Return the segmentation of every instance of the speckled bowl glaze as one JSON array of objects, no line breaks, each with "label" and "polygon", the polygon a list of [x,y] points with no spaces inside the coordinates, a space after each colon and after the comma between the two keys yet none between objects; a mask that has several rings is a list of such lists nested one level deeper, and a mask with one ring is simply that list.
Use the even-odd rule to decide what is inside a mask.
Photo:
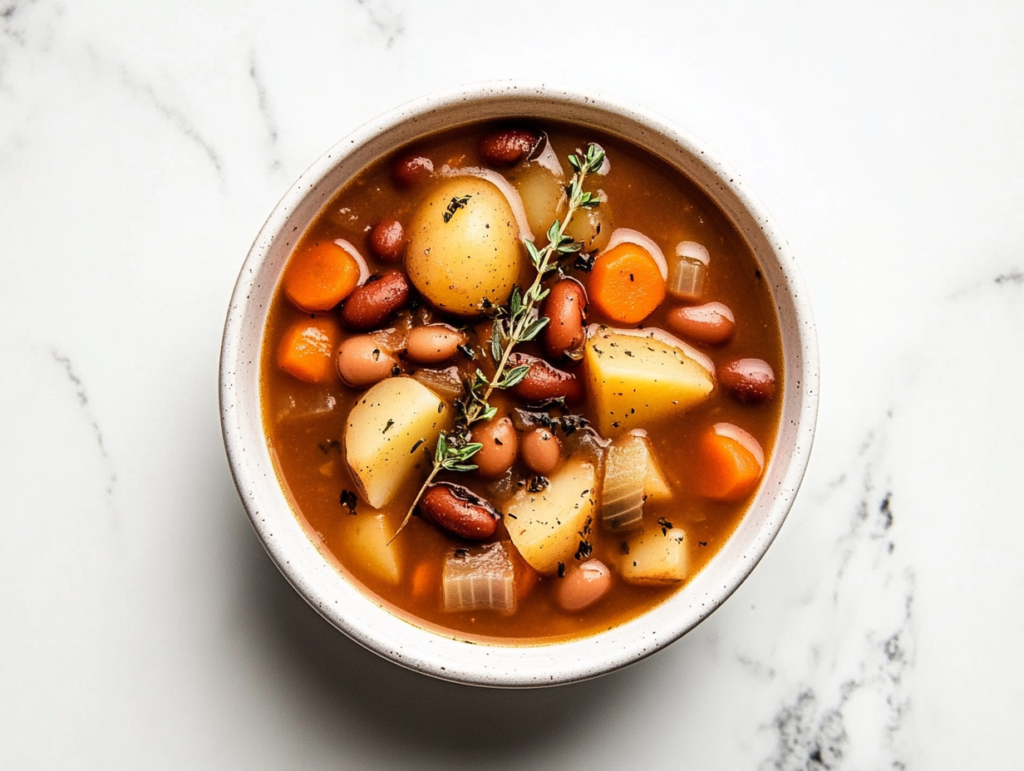
[{"label": "speckled bowl glaze", "polygon": [[[818,361],[814,323],[797,266],[770,216],[729,167],[700,142],[656,115],[611,98],[539,84],[499,83],[463,87],[432,95],[396,108],[345,137],[304,172],[285,194],[264,225],[245,260],[230,303],[223,339],[220,372],[221,420],[230,467],[251,523],[272,559],[298,592],[334,626],[365,647],[403,666],[436,677],[469,684],[498,687],[538,687],[589,679],[633,663],[670,644],[705,619],[746,579],[778,533],[796,495],[809,458],[817,413]],[[750,245],[771,287],[781,324],[785,371],[782,421],[777,443],[759,493],[735,534],[708,566],[668,600],[642,616],[612,630],[573,641],[533,645],[472,644],[419,627],[395,615],[345,577],[322,557],[293,513],[271,459],[262,425],[259,363],[267,312],[290,250],[335,192],[374,160],[411,141],[464,123],[509,118],[569,121],[620,136],[654,154],[694,181],[725,212]]]}]

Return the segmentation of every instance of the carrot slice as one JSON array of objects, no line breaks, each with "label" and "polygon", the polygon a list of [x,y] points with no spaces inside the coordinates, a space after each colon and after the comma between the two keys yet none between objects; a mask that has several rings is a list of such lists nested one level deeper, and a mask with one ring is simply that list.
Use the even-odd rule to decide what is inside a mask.
[{"label": "carrot slice", "polygon": [[742,499],[752,492],[761,476],[763,468],[763,452],[756,440],[743,430],[729,424],[717,424],[701,437],[699,448],[699,474],[696,484],[697,492],[706,497],[723,501],[734,501]]},{"label": "carrot slice", "polygon": [[412,593],[414,597],[422,599],[427,597],[432,587],[436,589],[436,575],[438,571],[438,566],[428,561],[419,563],[414,570],[412,575],[411,584]]},{"label": "carrot slice", "polygon": [[319,383],[330,382],[336,377],[334,354],[341,336],[341,327],[334,319],[327,317],[316,317],[294,323],[283,335],[278,351],[278,363],[281,368],[303,381]]},{"label": "carrot slice", "polygon": [[634,243],[625,242],[598,256],[591,271],[588,296],[600,312],[615,321],[626,323],[636,323],[647,317],[664,300],[666,293],[665,281],[658,264],[652,255],[644,248]]},{"label": "carrot slice", "polygon": [[330,310],[355,290],[360,277],[360,268],[356,258],[340,245],[330,241],[320,241],[309,246],[296,254],[287,266],[282,283],[285,294],[300,309],[311,312]]}]

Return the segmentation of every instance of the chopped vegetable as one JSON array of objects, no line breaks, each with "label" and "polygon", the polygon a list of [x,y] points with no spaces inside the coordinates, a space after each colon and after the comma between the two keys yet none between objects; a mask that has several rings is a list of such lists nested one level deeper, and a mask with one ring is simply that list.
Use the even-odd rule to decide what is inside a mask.
[{"label": "chopped vegetable", "polygon": [[613,443],[608,451],[601,496],[601,524],[607,530],[629,530],[641,527],[644,501],[644,487],[647,465],[647,450],[641,439],[628,435]]},{"label": "chopped vegetable", "polygon": [[614,321],[625,323],[638,323],[651,314],[665,298],[665,281],[657,262],[648,250],[634,243],[625,242],[600,254],[595,262],[589,278],[589,297],[598,311]]},{"label": "chopped vegetable", "polygon": [[413,378],[441,397],[446,403],[451,403],[463,394],[464,388],[457,367],[453,366],[440,370],[423,368],[416,371]]},{"label": "chopped vegetable", "polygon": [[714,387],[712,361],[691,347],[669,335],[651,330],[619,330],[594,325],[590,328],[584,354],[587,390],[594,407],[600,433],[605,436],[621,433],[641,424],[651,425],[661,420],[684,412],[709,397]]},{"label": "chopped vegetable", "polygon": [[535,233],[545,233],[553,220],[563,217],[568,205],[565,187],[564,175],[558,167],[557,172],[537,162],[530,162],[521,165],[509,175],[512,183],[521,198],[530,229]]},{"label": "chopped vegetable", "polygon": [[669,294],[676,298],[690,300],[698,300],[702,298],[710,257],[707,249],[697,242],[683,241],[676,247],[676,258],[670,271]]},{"label": "chopped vegetable", "polygon": [[493,182],[473,176],[459,176],[445,181],[422,202],[411,219],[405,263],[409,278],[418,290],[440,310],[462,316],[476,316],[483,312],[483,299],[494,305],[504,304],[524,266],[525,256],[519,240],[519,229],[508,199]]},{"label": "chopped vegetable", "polygon": [[635,430],[628,435],[619,438],[608,449],[601,495],[601,524],[607,530],[625,531],[642,526],[643,504],[648,500],[671,500],[672,494],[659,468],[645,431]]},{"label": "chopped vegetable", "polygon": [[355,564],[365,569],[378,578],[392,584],[398,584],[401,578],[399,553],[400,545],[396,543],[389,543],[391,527],[383,513],[370,513],[361,511],[356,516],[344,517],[342,524],[345,530],[345,543],[351,554]]},{"label": "chopped vegetable", "polygon": [[735,501],[743,498],[753,491],[763,471],[764,455],[759,443],[747,432],[732,424],[720,423],[715,425],[702,436],[699,447],[699,465],[700,471],[696,484],[697,492],[706,497],[723,501]]},{"label": "chopped vegetable", "polygon": [[300,309],[311,312],[330,310],[352,293],[364,276],[365,264],[347,241],[318,241],[298,252],[289,262],[282,281],[283,290],[290,300]]},{"label": "chopped vegetable", "polygon": [[480,546],[455,548],[448,553],[443,570],[442,585],[444,606],[447,611],[498,610],[510,613],[515,610],[516,590],[512,560],[501,542]]},{"label": "chopped vegetable", "polygon": [[436,589],[435,577],[437,568],[436,564],[429,561],[423,561],[418,564],[413,572],[411,580],[411,591],[413,595],[419,599],[424,599],[429,595],[432,589]]},{"label": "chopped vegetable", "polygon": [[278,363],[281,368],[299,379],[308,382],[325,383],[335,380],[337,376],[334,364],[334,353],[341,336],[340,326],[334,319],[327,317],[316,317],[295,323],[283,334],[278,351]]},{"label": "chopped vegetable", "polygon": [[656,525],[649,526],[627,542],[627,552],[620,556],[620,573],[623,579],[631,584],[652,585],[662,585],[683,580],[689,575],[689,561],[684,532],[678,527],[663,519]]},{"label": "chopped vegetable", "polygon": [[565,563],[573,558],[593,514],[596,491],[596,472],[592,464],[571,457],[550,479],[547,487],[537,492],[520,489],[508,506],[505,524],[512,541],[526,562],[541,574],[549,575],[557,572],[559,562]]},{"label": "chopped vegetable", "polygon": [[407,377],[393,377],[376,384],[358,400],[348,416],[344,440],[346,457],[354,480],[360,487],[364,499],[374,508],[380,508],[392,500],[405,488],[418,486],[430,467],[430,456],[441,430],[449,426],[451,412],[437,396],[419,382]]}]

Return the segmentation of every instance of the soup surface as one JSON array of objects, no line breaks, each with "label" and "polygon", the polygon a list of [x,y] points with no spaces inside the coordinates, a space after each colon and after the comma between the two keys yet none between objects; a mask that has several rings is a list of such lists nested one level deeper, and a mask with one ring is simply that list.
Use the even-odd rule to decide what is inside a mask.
[{"label": "soup surface", "polygon": [[782,350],[772,296],[748,247],[727,219],[696,186],[662,162],[624,141],[573,125],[524,123],[465,127],[406,147],[369,167],[337,193],[296,245],[270,309],[262,356],[262,402],[266,435],[282,484],[319,551],[390,610],[419,624],[467,638],[526,642],[594,634],[636,617],[677,591],[721,549],[752,500],[775,442],[782,400]]}]

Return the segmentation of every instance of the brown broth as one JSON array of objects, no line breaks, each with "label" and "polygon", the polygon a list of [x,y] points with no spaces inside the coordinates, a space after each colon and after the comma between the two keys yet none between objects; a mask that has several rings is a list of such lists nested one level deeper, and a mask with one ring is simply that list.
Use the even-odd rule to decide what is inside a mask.
[{"label": "brown broth", "polygon": [[[290,323],[310,316],[294,307],[279,289],[270,310],[262,356],[262,404],[267,439],[280,476],[298,517],[325,558],[393,612],[420,625],[465,638],[523,642],[584,636],[612,628],[654,607],[686,583],[654,588],[627,584],[614,573],[622,539],[593,526],[593,555],[612,568],[614,587],[597,605],[575,614],[561,610],[554,598],[555,576],[540,580],[510,616],[491,611],[445,612],[440,601],[440,565],[457,540],[416,516],[396,542],[405,553],[401,583],[395,587],[377,579],[354,560],[346,544],[346,532],[369,506],[360,500],[354,517],[339,502],[340,491],[356,489],[344,462],[342,448],[344,419],[360,391],[345,387],[339,379],[326,386],[303,383],[278,368],[275,358],[280,336]],[[736,318],[735,334],[724,346],[701,348],[718,364],[745,356],[767,360],[776,373],[776,398],[764,405],[741,404],[717,388],[711,398],[678,418],[645,427],[676,498],[670,502],[644,505],[645,521],[664,517],[685,531],[695,574],[721,549],[745,513],[751,499],[735,503],[713,502],[692,494],[696,437],[720,421],[736,423],[757,438],[769,459],[780,420],[783,380],[780,333],[771,293],[747,244],[720,210],[691,182],[650,155],[622,141],[587,129],[557,124],[544,126],[560,160],[592,140],[606,149],[612,168],[599,182],[611,203],[615,226],[631,228],[651,236],[667,253],[682,239],[704,244],[713,256],[702,301],[720,301],[732,309]],[[298,247],[320,240],[346,239],[361,250],[373,273],[394,267],[375,262],[366,243],[370,226],[388,216],[407,223],[419,195],[395,187],[389,168],[395,154],[370,166],[338,193],[307,231]],[[414,149],[441,164],[483,166],[476,155],[477,139],[489,126],[463,128],[417,144]],[[437,560],[436,582],[428,602],[412,602],[409,587],[415,565],[425,560]],[[410,488],[383,509],[396,529],[416,491]],[[465,484],[487,497],[488,485],[471,474],[445,474],[438,478]],[[669,297],[642,325],[663,328],[667,310],[683,304]],[[592,312],[587,320],[620,327]],[[503,393],[491,402],[516,406]],[[516,349],[540,355],[536,344]],[[333,409],[315,414],[334,400]]]}]

